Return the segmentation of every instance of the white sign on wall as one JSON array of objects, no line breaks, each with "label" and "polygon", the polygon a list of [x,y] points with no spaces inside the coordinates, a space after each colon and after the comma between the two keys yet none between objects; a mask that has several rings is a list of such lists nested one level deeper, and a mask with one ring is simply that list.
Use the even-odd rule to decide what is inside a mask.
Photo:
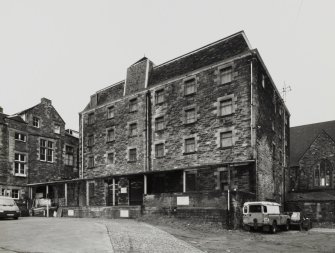
[{"label": "white sign on wall", "polygon": [[74,216],[74,210],[68,210],[68,216]]},{"label": "white sign on wall", "polygon": [[126,187],[122,187],[121,189],[121,193],[127,193],[127,188]]},{"label": "white sign on wall", "polygon": [[129,210],[120,210],[120,217],[123,218],[129,218]]},{"label": "white sign on wall", "polygon": [[181,197],[177,197],[177,205],[189,205],[189,196],[179,196]]}]

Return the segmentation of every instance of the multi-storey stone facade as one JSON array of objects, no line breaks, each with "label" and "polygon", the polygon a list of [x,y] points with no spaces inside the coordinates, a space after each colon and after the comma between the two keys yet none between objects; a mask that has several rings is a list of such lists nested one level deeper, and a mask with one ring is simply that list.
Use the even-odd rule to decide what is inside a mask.
[{"label": "multi-storey stone facade", "polygon": [[[16,199],[23,199],[34,198],[37,192],[41,194],[39,195],[46,197],[46,187],[42,185],[44,183],[62,180],[69,180],[74,178],[78,178],[79,173],[78,168],[78,136],[74,135],[72,130],[65,130],[65,123],[61,117],[52,105],[50,99],[42,98],[40,103],[28,109],[11,116],[4,114],[1,110],[0,117],[0,127],[1,131],[0,140],[0,180],[1,195],[10,195]],[[31,187],[32,191],[28,194],[28,185],[33,185],[35,184],[41,184],[39,187]],[[52,188],[48,193],[52,195]]]},{"label": "multi-storey stone facade", "polygon": [[289,174],[289,192],[287,198],[287,209],[294,211],[301,211],[314,220],[319,221],[335,221],[335,175],[334,171],[335,165],[335,121],[325,122],[295,127],[291,128],[291,158]]},{"label": "multi-storey stone facade", "polygon": [[81,177],[88,180],[86,204],[113,205],[143,204],[147,207],[161,208],[182,205],[197,207],[227,207],[227,191],[232,189],[236,203],[246,199],[274,200],[282,202],[284,195],[284,168],[287,164],[289,153],[289,114],[257,50],[251,48],[243,31],[162,64],[157,66],[145,57],[128,68],[126,79],[99,91],[92,95],[90,102],[80,114],[80,147]]}]

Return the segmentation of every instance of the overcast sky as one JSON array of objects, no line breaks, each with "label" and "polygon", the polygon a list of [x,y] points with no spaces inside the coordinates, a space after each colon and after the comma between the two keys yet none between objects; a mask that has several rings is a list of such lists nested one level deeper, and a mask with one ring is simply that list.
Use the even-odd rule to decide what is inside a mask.
[{"label": "overcast sky", "polygon": [[145,55],[157,65],[239,31],[244,30],[252,46],[258,49],[280,91],[285,83],[293,89],[287,96],[287,105],[291,113],[291,126],[331,120],[335,120],[335,27],[335,1],[312,1],[302,0],[272,1],[268,0],[260,1],[210,1],[156,0],[148,1],[74,0],[34,1],[0,0],[0,104],[6,114],[12,114],[39,103],[41,97],[49,98],[67,124],[67,128],[78,129],[78,114],[89,101],[90,95],[100,89],[124,79],[127,67]]}]

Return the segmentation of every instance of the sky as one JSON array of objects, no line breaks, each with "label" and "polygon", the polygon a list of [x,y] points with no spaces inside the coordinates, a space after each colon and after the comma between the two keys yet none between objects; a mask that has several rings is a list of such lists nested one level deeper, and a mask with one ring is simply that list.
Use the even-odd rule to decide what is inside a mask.
[{"label": "sky", "polygon": [[39,103],[42,97],[49,98],[66,123],[67,128],[78,130],[79,120],[78,114],[88,103],[91,95],[100,89],[125,79],[127,68],[145,55],[157,65],[242,30],[244,30],[253,48],[258,49],[278,89],[282,90],[284,84],[291,87],[291,91],[287,93],[287,106],[291,114],[291,126],[301,125],[331,120],[335,120],[335,63],[335,0],[276,0],[243,0],[228,1],[224,0],[138,0],[134,1],[92,0],[0,0],[0,104],[6,114],[13,114]]}]

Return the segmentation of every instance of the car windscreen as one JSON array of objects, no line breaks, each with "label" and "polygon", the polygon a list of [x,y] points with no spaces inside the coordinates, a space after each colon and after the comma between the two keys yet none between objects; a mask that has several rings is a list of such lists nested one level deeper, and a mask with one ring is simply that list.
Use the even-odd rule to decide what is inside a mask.
[{"label": "car windscreen", "polygon": [[10,199],[0,199],[0,206],[14,206],[15,204],[14,200]]},{"label": "car windscreen", "polygon": [[249,213],[261,213],[262,211],[261,205],[250,205],[249,208]]}]

